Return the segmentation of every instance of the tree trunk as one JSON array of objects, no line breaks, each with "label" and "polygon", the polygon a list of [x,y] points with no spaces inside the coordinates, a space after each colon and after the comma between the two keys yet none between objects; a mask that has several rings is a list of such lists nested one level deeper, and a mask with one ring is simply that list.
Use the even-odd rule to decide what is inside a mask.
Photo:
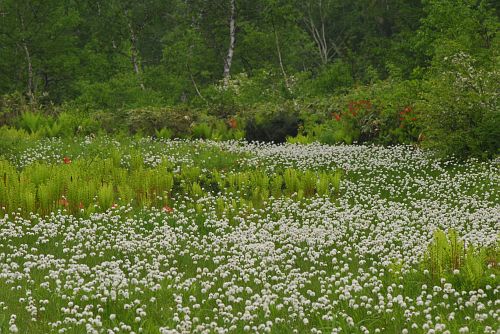
[{"label": "tree trunk", "polygon": [[[22,47],[25,53],[25,56],[28,68],[27,94],[28,94],[30,105],[32,105],[33,106],[35,102],[34,83],[33,67],[32,63],[31,56],[27,43],[24,37],[22,39]],[[20,24],[21,22],[22,31],[25,32],[26,30],[23,17],[19,14]]]},{"label": "tree trunk", "polygon": [[287,75],[283,64],[281,50],[277,32],[273,20],[273,25],[272,23],[275,39],[275,41],[277,52],[279,62],[281,71],[283,75],[284,79],[285,86],[289,93],[290,92],[291,92]]},{"label": "tree trunk", "polygon": [[336,43],[332,41],[327,41],[326,33],[325,28],[325,19],[322,1],[320,0],[318,4],[318,8],[320,20],[320,27],[318,27],[314,21],[311,6],[309,6],[308,17],[305,21],[306,26],[309,30],[312,36],[317,47],[321,62],[324,65],[328,63],[332,57],[332,52],[338,54],[336,55],[341,56],[340,50]]},{"label": "tree trunk", "polygon": [[141,68],[140,61],[138,55],[137,42],[137,38],[134,30],[130,22],[128,22],[128,26],[130,34],[130,39],[131,45],[130,49],[131,55],[131,60],[134,70],[135,74],[139,77],[140,82],[140,86],[144,91],[145,87],[142,81],[141,74]]},{"label": "tree trunk", "polygon": [[235,42],[235,0],[230,0],[230,41],[224,65],[223,79],[224,81],[224,87],[227,87],[228,83],[229,83],[231,66],[234,52]]},{"label": "tree trunk", "polygon": [[28,67],[28,81],[27,83],[28,95],[31,106],[35,103],[34,89],[33,84],[33,70],[31,58],[29,50],[27,46],[26,42],[23,42],[23,48],[25,52],[25,55]]},{"label": "tree trunk", "polygon": [[186,63],[186,68],[188,72],[192,83],[198,96],[206,103],[208,104],[208,102],[203,96],[200,91],[192,74],[191,71],[189,64]]}]

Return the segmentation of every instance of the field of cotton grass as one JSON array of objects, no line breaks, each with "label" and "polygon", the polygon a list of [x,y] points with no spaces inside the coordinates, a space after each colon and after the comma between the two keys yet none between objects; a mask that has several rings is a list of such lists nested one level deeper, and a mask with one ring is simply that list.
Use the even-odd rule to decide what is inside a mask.
[{"label": "field of cotton grass", "polygon": [[311,145],[140,139],[117,140],[105,137],[68,140],[48,139],[17,143],[4,152],[0,160],[0,333],[420,333],[500,333],[500,272],[499,268],[500,226],[500,177],[498,161],[461,163],[435,160],[430,153],[408,146]]}]

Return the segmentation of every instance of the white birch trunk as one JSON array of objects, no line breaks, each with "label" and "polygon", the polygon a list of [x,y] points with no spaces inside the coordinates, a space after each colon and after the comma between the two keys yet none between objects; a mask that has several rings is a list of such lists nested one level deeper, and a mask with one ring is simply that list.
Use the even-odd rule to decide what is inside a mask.
[{"label": "white birch trunk", "polygon": [[230,0],[230,41],[224,65],[223,79],[224,81],[224,87],[227,87],[228,83],[229,83],[231,66],[234,52],[235,42],[236,37],[235,34],[235,0]]},{"label": "white birch trunk", "polygon": [[[139,78],[141,80],[141,70],[140,61],[138,55],[137,42],[137,38],[135,34],[135,32],[130,22],[129,21],[128,26],[130,34],[130,39],[131,45],[130,49],[131,55],[131,60],[134,70],[135,73]],[[145,87],[144,84],[141,82],[140,86],[144,91]]]},{"label": "white birch trunk", "polygon": [[288,91],[291,92],[291,90],[289,84],[288,79],[283,63],[280,45],[277,32],[273,22],[273,28],[275,37],[275,41],[280,68],[282,72],[284,79],[285,86]]},{"label": "white birch trunk", "polygon": [[[34,82],[33,66],[29,49],[25,39],[23,37],[22,40],[22,46],[25,53],[25,56],[28,68],[28,73],[27,92],[31,106],[35,103]],[[24,17],[20,16],[21,27],[22,27],[24,33],[26,29],[23,18]]]},{"label": "white birch trunk", "polygon": [[32,105],[35,101],[34,95],[33,80],[33,70],[31,58],[29,50],[26,43],[24,41],[23,44],[23,48],[25,52],[25,55],[28,67],[28,80],[27,84],[28,94],[30,102]]}]

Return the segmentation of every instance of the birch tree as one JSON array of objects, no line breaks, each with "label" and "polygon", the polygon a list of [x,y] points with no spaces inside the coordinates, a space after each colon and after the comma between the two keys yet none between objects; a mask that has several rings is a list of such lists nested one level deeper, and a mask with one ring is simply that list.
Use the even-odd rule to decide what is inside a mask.
[{"label": "birch tree", "polygon": [[335,56],[341,57],[342,55],[339,45],[335,42],[334,37],[328,35],[327,27],[328,17],[327,17],[331,4],[329,0],[310,0],[305,3],[305,11],[304,22],[307,29],[315,42],[322,65],[326,64]]},{"label": "birch tree", "polygon": [[235,0],[230,0],[230,7],[229,30],[229,44],[224,64],[224,69],[223,76],[224,86],[227,87],[230,77],[235,45],[236,39],[236,11]]}]

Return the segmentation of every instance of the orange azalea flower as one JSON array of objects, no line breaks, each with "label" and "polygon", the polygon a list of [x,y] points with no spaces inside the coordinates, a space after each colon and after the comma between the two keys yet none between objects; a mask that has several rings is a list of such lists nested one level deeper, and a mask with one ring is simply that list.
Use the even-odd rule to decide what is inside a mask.
[{"label": "orange azalea flower", "polygon": [[171,213],[173,212],[173,208],[169,207],[168,205],[164,205],[162,209],[162,211],[163,211],[167,213]]},{"label": "orange azalea flower", "polygon": [[237,128],[237,120],[234,118],[232,118],[228,121],[230,128],[234,129]]},{"label": "orange azalea flower", "polygon": [[406,107],[401,111],[398,113],[402,115],[409,113],[410,113],[412,112],[412,108],[409,106]]},{"label": "orange azalea flower", "polygon": [[65,198],[64,197],[59,200],[59,204],[62,206],[67,207],[69,206],[69,201]]},{"label": "orange azalea flower", "polygon": [[351,113],[357,109],[358,107],[357,108],[357,103],[353,101],[351,101],[350,103],[349,101],[348,108]]}]

